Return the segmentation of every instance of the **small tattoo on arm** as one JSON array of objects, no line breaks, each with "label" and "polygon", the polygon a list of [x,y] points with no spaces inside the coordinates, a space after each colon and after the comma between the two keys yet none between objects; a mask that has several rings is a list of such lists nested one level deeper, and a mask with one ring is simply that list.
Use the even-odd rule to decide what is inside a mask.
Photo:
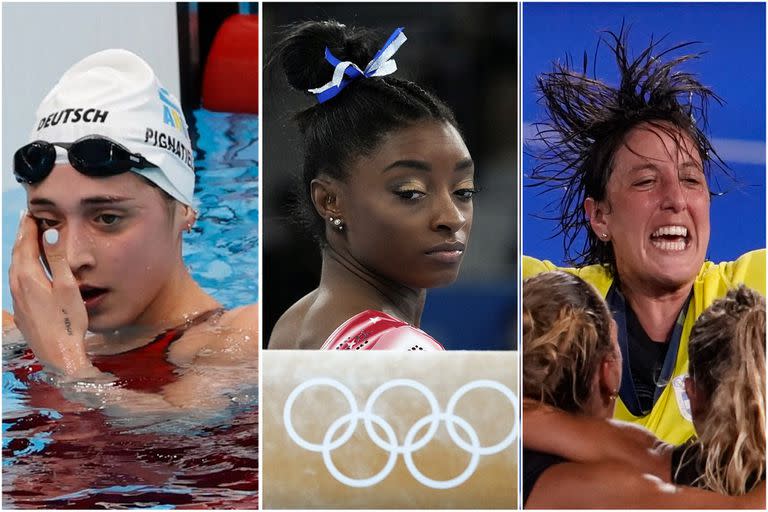
[{"label": "small tattoo on arm", "polygon": [[[68,316],[65,316],[64,320],[64,324],[66,331],[69,336],[72,336],[73,334],[71,323],[71,322]],[[61,310],[64,315],[68,314],[66,310],[63,307]]]}]

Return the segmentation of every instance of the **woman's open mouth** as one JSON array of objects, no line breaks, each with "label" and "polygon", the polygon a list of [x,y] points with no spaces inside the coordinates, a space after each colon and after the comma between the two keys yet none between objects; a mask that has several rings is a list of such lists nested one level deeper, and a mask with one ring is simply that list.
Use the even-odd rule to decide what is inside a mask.
[{"label": "woman's open mouth", "polygon": [[79,290],[86,309],[90,309],[96,307],[104,298],[108,292],[108,289],[84,285],[79,287]]},{"label": "woman's open mouth", "polygon": [[661,226],[650,235],[651,244],[659,250],[671,252],[679,252],[684,251],[690,244],[691,240],[687,227],[676,225]]}]

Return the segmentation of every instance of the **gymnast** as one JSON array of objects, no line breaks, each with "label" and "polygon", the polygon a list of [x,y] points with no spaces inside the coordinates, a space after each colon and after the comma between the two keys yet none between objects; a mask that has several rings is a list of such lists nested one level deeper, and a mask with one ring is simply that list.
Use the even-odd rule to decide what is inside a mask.
[{"label": "gymnast", "polygon": [[383,45],[373,32],[332,21],[301,23],[290,28],[274,52],[273,62],[280,62],[291,87],[315,96],[315,104],[295,116],[304,140],[304,162],[298,214],[321,247],[322,265],[319,286],[289,308],[279,319],[271,335],[268,348],[442,350],[440,343],[418,328],[428,289],[455,282],[468,241],[473,217],[474,165],[452,113],[445,104],[415,83],[389,76],[396,67],[392,55],[406,39],[402,29],[397,29]]}]

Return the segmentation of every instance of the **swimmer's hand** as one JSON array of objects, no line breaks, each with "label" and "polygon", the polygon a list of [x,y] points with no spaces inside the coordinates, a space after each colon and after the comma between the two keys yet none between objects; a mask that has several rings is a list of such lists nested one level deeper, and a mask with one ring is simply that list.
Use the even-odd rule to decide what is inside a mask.
[{"label": "swimmer's hand", "polygon": [[67,261],[65,245],[57,229],[48,229],[43,235],[41,243],[54,280],[48,280],[40,261],[40,249],[37,223],[26,211],[21,220],[17,237],[13,249],[9,275],[10,287],[13,301],[14,321],[38,359],[52,370],[71,378],[84,378],[96,376],[102,373],[91,364],[85,350],[84,339],[88,324],[87,313],[75,278]]}]

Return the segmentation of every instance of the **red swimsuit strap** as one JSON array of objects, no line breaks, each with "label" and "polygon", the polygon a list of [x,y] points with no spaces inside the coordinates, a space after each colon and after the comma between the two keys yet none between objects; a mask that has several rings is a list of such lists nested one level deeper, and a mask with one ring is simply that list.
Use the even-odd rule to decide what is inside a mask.
[{"label": "red swimsuit strap", "polygon": [[180,338],[190,328],[200,324],[224,312],[224,308],[217,308],[205,312],[177,326],[165,330],[159,334],[147,344],[121,353],[105,355],[100,355],[92,357],[93,364],[102,371],[112,373],[125,388],[150,392],[158,392],[166,385],[176,380],[177,376],[175,365],[168,361],[168,351],[172,343]]}]

